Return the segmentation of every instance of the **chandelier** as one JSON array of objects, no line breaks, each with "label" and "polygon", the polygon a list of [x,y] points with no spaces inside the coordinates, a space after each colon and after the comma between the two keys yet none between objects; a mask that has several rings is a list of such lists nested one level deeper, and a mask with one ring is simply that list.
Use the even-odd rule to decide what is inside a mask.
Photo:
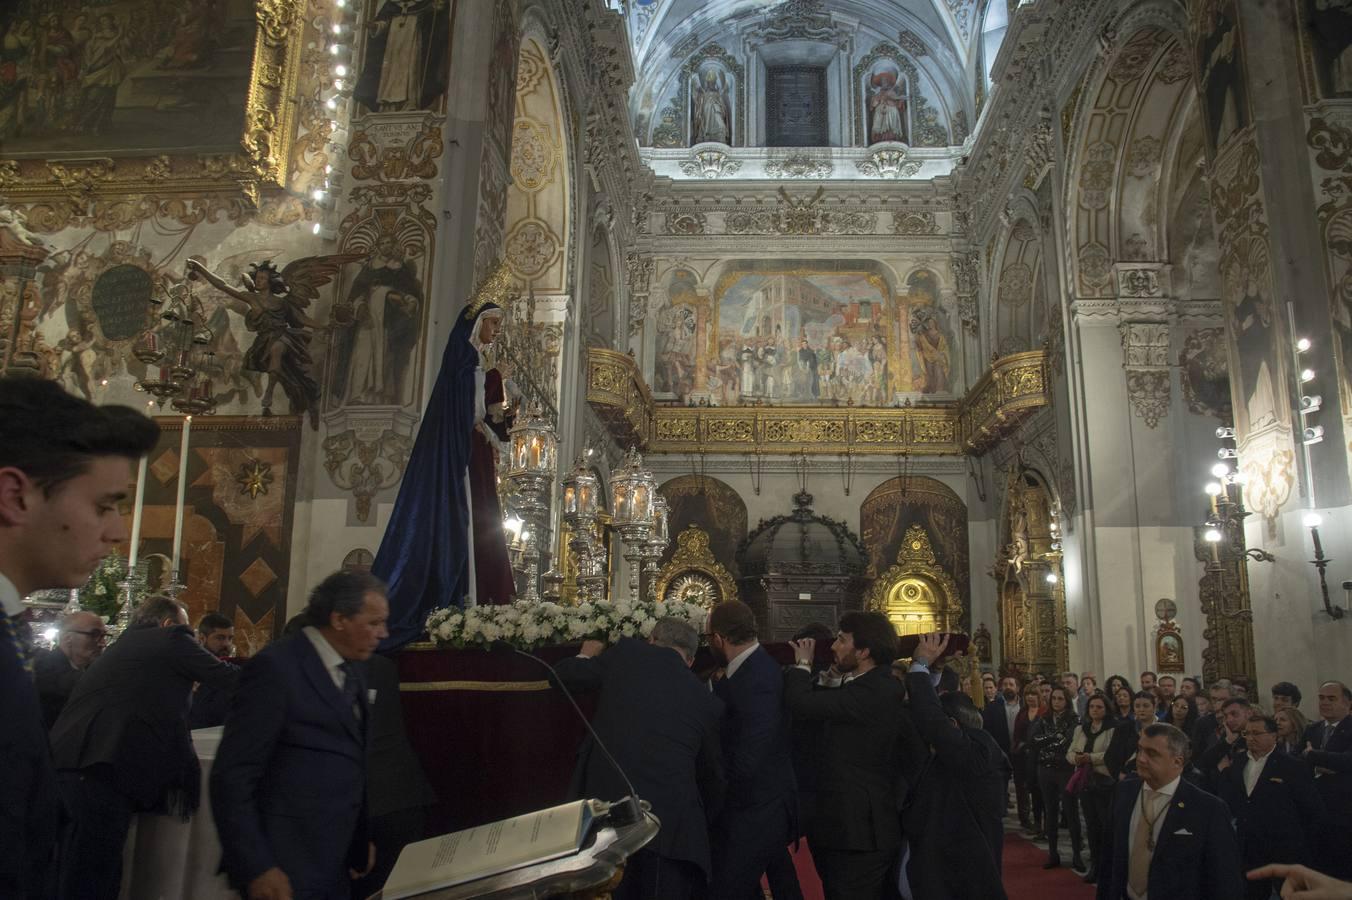
[{"label": "chandelier", "polygon": [[211,415],[217,406],[208,372],[216,369],[215,354],[210,348],[215,336],[206,323],[206,314],[188,282],[184,281],[163,289],[164,297],[149,300],[153,307],[164,307],[159,317],[163,324],[143,335],[133,349],[133,355],[146,366],[146,375],[135,383],[136,389],[150,395],[162,410],[168,400],[173,409],[185,415]]}]

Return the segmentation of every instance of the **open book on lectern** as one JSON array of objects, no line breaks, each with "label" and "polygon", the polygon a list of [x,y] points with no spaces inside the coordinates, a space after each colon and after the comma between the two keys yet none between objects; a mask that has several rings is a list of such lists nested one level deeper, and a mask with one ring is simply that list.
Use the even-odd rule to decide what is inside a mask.
[{"label": "open book on lectern", "polygon": [[413,843],[404,848],[381,893],[385,900],[414,897],[428,891],[450,887],[574,854],[582,848],[593,820],[593,811],[589,801],[580,800],[566,804]]}]

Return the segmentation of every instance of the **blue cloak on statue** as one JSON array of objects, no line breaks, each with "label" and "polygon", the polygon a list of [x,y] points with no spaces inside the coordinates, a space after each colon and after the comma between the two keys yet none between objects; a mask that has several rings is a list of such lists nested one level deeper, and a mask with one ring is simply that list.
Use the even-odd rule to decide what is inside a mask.
[{"label": "blue cloak on statue", "polygon": [[475,424],[476,374],[481,355],[472,341],[482,315],[500,307],[490,302],[461,314],[452,330],[428,406],[422,418],[389,523],[370,571],[388,584],[389,635],[379,648],[383,651],[396,649],[421,636],[428,615],[438,607],[462,604],[469,590],[470,514],[466,475],[469,463],[471,433]]}]

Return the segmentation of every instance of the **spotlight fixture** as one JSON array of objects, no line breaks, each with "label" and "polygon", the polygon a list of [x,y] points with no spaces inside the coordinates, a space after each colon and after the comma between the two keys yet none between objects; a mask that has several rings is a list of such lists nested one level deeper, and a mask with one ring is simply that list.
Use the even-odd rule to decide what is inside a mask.
[{"label": "spotlight fixture", "polygon": [[1239,456],[1237,452],[1234,448],[1220,448],[1217,452],[1218,458],[1223,460],[1228,459],[1235,459]]},{"label": "spotlight fixture", "polygon": [[1230,474],[1230,468],[1226,463],[1220,462],[1211,467],[1211,474],[1218,479],[1222,479]]},{"label": "spotlight fixture", "polygon": [[1322,406],[1322,395],[1302,395],[1300,399],[1301,414],[1310,414],[1319,411]]},{"label": "spotlight fixture", "polygon": [[1303,432],[1303,444],[1310,445],[1323,441],[1324,429],[1322,425],[1313,425],[1305,428]]},{"label": "spotlight fixture", "polygon": [[1216,429],[1215,434],[1216,438],[1220,440],[1232,440],[1235,436],[1235,429],[1232,427],[1221,426]]},{"label": "spotlight fixture", "polygon": [[1307,338],[1300,338],[1296,343],[1296,350],[1299,352],[1307,352],[1312,346],[1311,341]]},{"label": "spotlight fixture", "polygon": [[1309,511],[1304,514],[1302,521],[1304,527],[1309,528],[1318,528],[1322,523],[1322,517],[1317,513],[1313,511]]},{"label": "spotlight fixture", "polygon": [[1315,379],[1315,374],[1312,369],[1306,368],[1301,371],[1299,376],[1302,383],[1307,383]]}]

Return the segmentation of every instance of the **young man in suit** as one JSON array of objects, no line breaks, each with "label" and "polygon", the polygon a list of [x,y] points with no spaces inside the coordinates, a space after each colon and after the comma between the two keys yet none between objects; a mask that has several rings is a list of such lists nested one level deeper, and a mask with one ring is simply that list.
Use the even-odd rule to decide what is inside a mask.
[{"label": "young man in suit", "polygon": [[1352,855],[1347,852],[1348,835],[1352,833],[1352,714],[1352,691],[1341,681],[1327,681],[1320,685],[1317,697],[1319,714],[1322,720],[1309,726],[1306,731],[1304,761],[1314,767],[1315,785],[1327,809],[1327,826],[1323,831],[1322,847],[1318,848],[1317,868],[1344,879],[1352,879]]},{"label": "young man in suit", "polygon": [[918,900],[962,900],[976,898],[995,900],[1006,897],[1002,883],[1003,820],[1009,761],[982,726],[981,716],[968,696],[957,692],[939,697],[930,680],[930,665],[945,652],[949,638],[932,634],[923,636],[913,656],[906,682],[910,703],[909,712],[921,739],[932,749],[932,758],[926,763],[902,817],[906,841],[902,866],[906,890]]},{"label": "young man in suit", "polygon": [[351,881],[364,876],[373,866],[374,847],[369,843],[365,784],[366,772],[368,701],[363,664],[387,635],[388,607],[383,583],[367,573],[344,571],[329,576],[313,590],[305,613],[309,623],[299,633],[270,644],[249,662],[233,698],[210,779],[212,810],[223,850],[221,867],[234,887],[251,900],[324,900],[348,896]]},{"label": "young man in suit", "polygon": [[[699,633],[684,620],[667,618],[657,622],[647,642],[625,637],[607,649],[598,641],[585,641],[579,656],[559,661],[555,669],[566,685],[574,689],[600,691],[593,726],[643,799],[649,802],[662,827],[655,840],[632,856],[614,898],[625,900],[659,897],[686,900],[702,894],[711,871],[708,825],[720,806],[723,787],[718,732],[721,706],[689,668],[698,649]],[[618,801],[630,793],[623,780],[588,737],[579,750],[572,796]]]},{"label": "young man in suit", "polygon": [[147,812],[188,816],[197,810],[201,797],[201,772],[187,723],[193,685],[199,682],[224,690],[232,689],[240,672],[204,650],[194,638],[183,604],[165,597],[150,597],[139,605],[126,632],[82,676],[51,732],[51,746],[61,794],[68,819],[61,851],[61,898],[117,898],[125,840],[134,813]]},{"label": "young man in suit", "polygon": [[0,897],[50,897],[51,858],[56,843],[59,798],[34,677],[31,632],[22,598],[40,589],[81,587],[105,556],[128,537],[118,507],[133,479],[132,462],[153,449],[159,428],[139,412],[120,406],[97,407],[66,393],[59,385],[41,378],[16,376],[0,378],[0,724]]},{"label": "young man in suit", "polygon": [[[710,648],[726,665],[725,676],[714,683],[714,693],[725,705],[721,739],[727,787],[724,806],[711,831],[713,868],[710,896],[713,900],[744,900],[759,890],[760,876],[798,834],[796,788],[792,765],[788,719],[783,710],[783,677],[781,668],[758,642],[756,620],[749,606],[733,599],[713,607],[706,621],[706,634]],[[801,890],[795,879],[770,885],[777,900],[801,900]]]},{"label": "young man in suit", "polygon": [[[1277,722],[1270,716],[1254,710],[1245,725],[1246,749],[1235,763],[1223,769],[1219,782],[1219,795],[1227,804],[1235,821],[1245,871],[1274,863],[1310,865],[1313,861],[1311,849],[1324,813],[1323,804],[1316,792],[1310,766],[1286,754],[1274,752],[1277,744]],[[1265,900],[1280,888],[1280,882],[1249,881],[1246,886],[1246,900]]]},{"label": "young man in suit", "polygon": [[1100,863],[1098,900],[1208,900],[1243,897],[1244,889],[1238,846],[1228,810],[1222,801],[1181,779],[1189,749],[1189,738],[1179,729],[1163,722],[1146,726],[1139,739],[1135,765],[1139,776],[1119,783],[1114,796],[1112,833]]},{"label": "young man in suit", "polygon": [[1203,786],[1209,791],[1218,793],[1220,779],[1224,771],[1241,761],[1246,748],[1245,729],[1252,710],[1250,702],[1246,698],[1235,697],[1225,702],[1220,712],[1220,719],[1222,727],[1221,736],[1207,751],[1198,753],[1194,763],[1204,779]]},{"label": "young man in suit", "polygon": [[[196,630],[197,641],[211,654],[225,662],[234,656],[234,626],[232,620],[218,611],[207,612],[199,621]],[[189,718],[190,728],[195,729],[223,726],[230,700],[230,694],[202,683],[194,692]]]},{"label": "young man in suit", "polygon": [[814,723],[823,729],[820,779],[808,839],[828,900],[870,900],[887,896],[887,877],[900,847],[900,825],[896,810],[897,746],[904,693],[901,683],[891,676],[890,665],[896,654],[896,633],[890,621],[878,612],[850,612],[841,618],[839,634],[832,646],[835,669],[845,677],[839,688],[813,691],[811,668],[817,642],[810,638],[793,642],[796,664],[784,672],[785,705],[794,719]]}]

